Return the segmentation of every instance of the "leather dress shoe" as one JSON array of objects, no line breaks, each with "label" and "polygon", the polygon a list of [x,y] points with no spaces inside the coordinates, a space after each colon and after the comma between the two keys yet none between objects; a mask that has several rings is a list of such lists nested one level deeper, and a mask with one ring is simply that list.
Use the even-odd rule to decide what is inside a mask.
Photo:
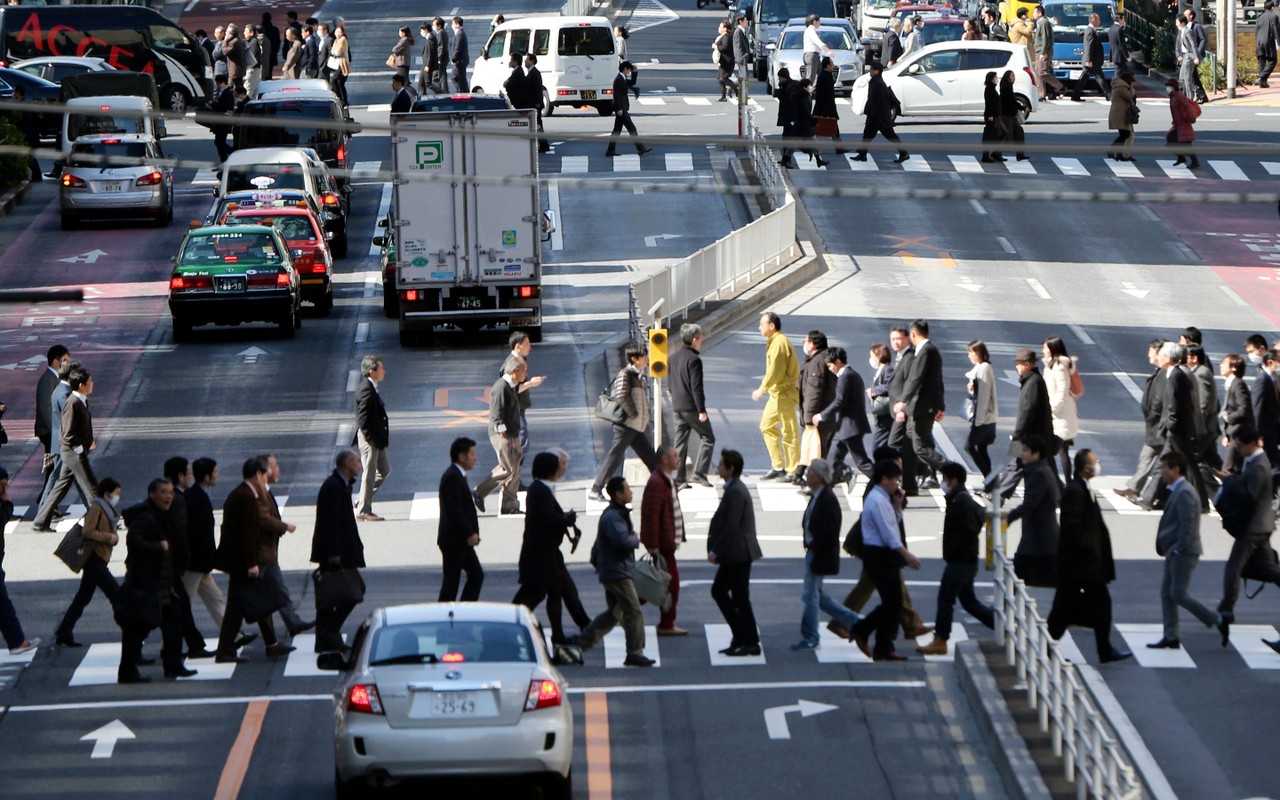
[{"label": "leather dress shoe", "polygon": [[150,683],[151,679],[149,676],[135,675],[134,676],[122,677],[118,677],[118,684],[137,684]]},{"label": "leather dress shoe", "polygon": [[628,655],[624,660],[623,665],[629,667],[651,667],[655,664],[654,660],[642,655]]},{"label": "leather dress shoe", "polygon": [[860,636],[855,633],[851,637],[858,648],[867,658],[874,658],[868,644],[868,638],[864,636]]},{"label": "leather dress shoe", "polygon": [[314,628],[316,624],[315,621],[304,621],[302,624],[289,631],[291,636],[296,636],[306,632]]},{"label": "leather dress shoe", "polygon": [[1104,655],[1100,656],[1100,662],[1104,664],[1117,662],[1132,658],[1132,652],[1120,651],[1113,648],[1110,652]]},{"label": "leather dress shoe", "polygon": [[136,663],[139,665],[152,665],[156,663],[156,657],[151,657],[141,656],[136,659]]},{"label": "leather dress shoe", "polygon": [[894,651],[886,654],[873,656],[873,660],[877,662],[904,662],[909,660],[906,655]]},{"label": "leather dress shoe", "polygon": [[1264,639],[1263,642],[1265,644],[1275,652],[1280,653],[1280,640],[1273,641],[1269,641]]},{"label": "leather dress shoe", "polygon": [[[742,645],[730,649],[725,655],[732,657],[751,657],[760,656],[762,652],[760,645],[755,644],[753,645]],[[1280,647],[1280,642],[1276,644]]]},{"label": "leather dress shoe", "polygon": [[1179,639],[1173,639],[1163,638],[1157,642],[1148,644],[1145,646],[1150,649],[1180,649],[1181,645]]},{"label": "leather dress shoe", "polygon": [[1140,497],[1139,493],[1126,487],[1124,488],[1118,488],[1114,490],[1115,494],[1121,497],[1132,501],[1136,500]]},{"label": "leather dress shoe", "polygon": [[847,640],[851,639],[852,634],[849,628],[842,623],[836,620],[831,620],[827,625],[827,629],[840,638]]},{"label": "leather dress shoe", "polygon": [[729,646],[718,651],[721,655],[730,655],[732,651],[736,650],[740,645],[732,643]]},{"label": "leather dress shoe", "polygon": [[171,679],[192,677],[199,673],[197,670],[188,668],[183,665],[175,669],[165,669],[164,674],[165,678]]},{"label": "leather dress shoe", "polygon": [[55,637],[55,645],[70,648],[78,648],[83,646],[82,643],[77,642],[71,637]]},{"label": "leather dress shoe", "polygon": [[763,475],[760,480],[774,480],[787,475],[788,473],[781,469],[772,469]]},{"label": "leather dress shoe", "polygon": [[1216,626],[1221,635],[1221,646],[1225,648],[1229,645],[1230,631],[1230,625],[1234,618],[1225,613],[1221,615],[1220,623]]},{"label": "leather dress shoe", "polygon": [[216,663],[246,663],[250,660],[246,657],[240,656],[235,653],[223,654],[225,653],[216,653],[214,659]]},{"label": "leather dress shoe", "polygon": [[522,515],[525,513],[522,509],[517,506],[513,507],[500,509],[500,515]]},{"label": "leather dress shoe", "polygon": [[211,658],[215,656],[215,652],[203,648],[201,649],[187,652],[185,657],[188,659],[198,659]]},{"label": "leather dress shoe", "polygon": [[259,634],[253,633],[249,633],[243,634],[234,642],[234,648],[238,650],[257,640]]},{"label": "leather dress shoe", "polygon": [[637,153],[642,156],[648,153],[653,151],[654,148],[646,146],[637,149]]},{"label": "leather dress shoe", "polygon": [[264,650],[268,658],[278,658],[289,654],[297,649],[291,645],[287,645],[281,642],[278,642],[272,645],[268,645]]}]

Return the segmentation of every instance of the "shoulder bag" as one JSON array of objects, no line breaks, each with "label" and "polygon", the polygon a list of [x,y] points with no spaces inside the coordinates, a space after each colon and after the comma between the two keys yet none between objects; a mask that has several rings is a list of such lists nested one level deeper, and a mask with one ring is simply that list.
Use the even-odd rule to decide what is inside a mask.
[{"label": "shoulder bag", "polygon": [[317,611],[343,606],[360,604],[364,598],[366,586],[358,569],[353,568],[321,572],[318,568],[312,572],[312,581],[315,587],[315,599]]},{"label": "shoulder bag", "polygon": [[1072,365],[1070,376],[1069,391],[1071,396],[1076,399],[1082,397],[1084,393],[1084,383],[1077,367]]},{"label": "shoulder bag", "polygon": [[234,588],[235,599],[247,621],[255,623],[266,618],[286,605],[287,601],[283,588],[265,573],[260,573],[258,577],[250,579]]},{"label": "shoulder bag", "polygon": [[53,553],[75,573],[80,573],[93,550],[93,543],[83,538],[83,527],[81,522],[77,522],[64,536]]},{"label": "shoulder bag", "polygon": [[861,522],[860,516],[850,529],[845,538],[843,544],[844,551],[850,555],[855,557],[862,558],[864,545]]},{"label": "shoulder bag", "polygon": [[399,63],[399,58],[393,54],[388,56],[385,62],[385,65],[390,68],[396,68],[403,65]]},{"label": "shoulder bag", "polygon": [[598,396],[595,408],[595,416],[613,424],[624,424],[627,419],[626,411],[611,394],[611,385]]},{"label": "shoulder bag", "polygon": [[1130,125],[1135,126],[1139,123],[1140,114],[1140,110],[1135,100],[1130,104],[1125,113],[1125,122]]},{"label": "shoulder bag", "polygon": [[633,580],[638,598],[657,607],[664,612],[669,611],[671,604],[670,584],[671,577],[662,558],[651,558],[647,554],[639,559],[635,565]]}]

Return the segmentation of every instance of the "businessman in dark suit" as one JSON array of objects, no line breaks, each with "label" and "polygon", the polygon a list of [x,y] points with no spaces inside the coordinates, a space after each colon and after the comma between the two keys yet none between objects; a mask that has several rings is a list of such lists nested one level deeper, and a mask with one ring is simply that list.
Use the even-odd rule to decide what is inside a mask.
[{"label": "businessman in dark suit", "polygon": [[858,372],[848,365],[846,351],[841,347],[829,347],[826,354],[827,366],[836,377],[835,396],[831,403],[813,418],[813,424],[818,425],[824,421],[833,419],[837,422],[830,461],[832,466],[834,482],[851,481],[854,473],[845,464],[846,454],[852,454],[856,468],[870,479],[874,467],[866,452],[863,437],[871,431],[865,408],[865,389],[863,380]]},{"label": "businessman in dark suit", "polygon": [[901,485],[906,496],[917,496],[919,489],[917,473],[918,469],[918,461],[907,432],[907,422],[905,412],[901,414],[895,412],[900,404],[905,405],[906,396],[904,390],[907,379],[911,371],[915,353],[911,345],[909,332],[904,329],[891,330],[891,345],[896,347],[895,334],[900,335],[904,343],[904,348],[898,351],[888,385],[892,422],[887,443],[901,454],[903,472]]},{"label": "businessman in dark suit", "polygon": [[420,96],[425,95],[429,89],[434,90],[435,86],[434,75],[439,68],[439,43],[431,21],[424,21],[420,27],[420,34],[423,40],[422,59],[423,66],[420,72],[417,83],[418,92]]},{"label": "businessman in dark suit", "polygon": [[466,478],[467,472],[474,469],[478,460],[475,440],[463,437],[454,440],[450,448],[451,464],[442,475],[438,493],[440,509],[437,543],[442,553],[443,573],[438,602],[454,602],[459,599],[458,595],[461,573],[466,571],[467,579],[460,598],[464,602],[478,600],[485,575],[475,551],[480,541],[478,519],[472,493]]},{"label": "businessman in dark suit", "polygon": [[1209,610],[1189,593],[1190,580],[1203,552],[1200,532],[1201,502],[1187,476],[1190,465],[1180,453],[1170,452],[1161,456],[1161,478],[1170,488],[1157,532],[1156,543],[1157,553],[1165,559],[1160,595],[1162,608],[1163,635],[1160,641],[1146,645],[1152,649],[1180,649],[1179,624],[1179,606],[1188,610],[1207,627],[1216,627],[1222,623],[1222,616]]},{"label": "businessman in dark suit", "polygon": [[[611,136],[617,137],[625,127],[633,138],[639,134],[629,114],[630,102],[630,78],[634,71],[634,67],[630,61],[623,61],[620,65],[618,74],[613,80],[613,92],[614,124]],[[615,137],[611,138],[605,154],[609,158],[617,155],[616,149],[617,141]],[[653,150],[636,140],[635,144],[638,155],[643,155]]]},{"label": "businessman in dark suit", "polygon": [[77,368],[70,372],[67,379],[70,392],[60,412],[59,451],[62,464],[58,477],[51,490],[47,493],[33,522],[33,529],[40,532],[50,532],[53,513],[74,482],[84,498],[93,498],[97,482],[88,460],[89,452],[95,448],[92,420],[87,401],[93,390],[93,378],[87,369]]},{"label": "businessman in dark suit", "polygon": [[[1159,423],[1163,413],[1164,384],[1166,371],[1156,367],[1145,383],[1141,403],[1144,420],[1144,443],[1140,451],[1137,467],[1124,488],[1113,490],[1119,495],[1135,503],[1139,501],[1141,494],[1157,465],[1157,460],[1163,448],[1163,441],[1159,429]],[[1148,361],[1152,366],[1156,365],[1159,351],[1165,342],[1161,339],[1153,339],[1148,346]]]},{"label": "businessman in dark suit", "polygon": [[1090,14],[1083,36],[1082,58],[1083,68],[1080,78],[1075,82],[1074,90],[1070,99],[1076,102],[1082,102],[1081,96],[1086,80],[1096,80],[1100,90],[1109,101],[1110,97],[1110,84],[1103,72],[1104,55],[1103,34],[1099,32],[1100,17],[1096,14]]},{"label": "businessman in dark suit", "polygon": [[576,511],[565,512],[555,496],[554,486],[567,468],[568,458],[555,452],[544,452],[536,455],[532,463],[532,481],[527,492],[524,534],[520,553],[518,578],[520,586],[512,602],[522,604],[533,610],[545,599],[553,644],[576,644],[577,637],[566,637],[562,622],[562,605],[567,607],[580,631],[592,621],[583,608],[574,583],[565,566],[561,545],[566,535],[576,524]]},{"label": "businessman in dark suit", "polygon": [[[336,457],[334,471],[323,483],[318,493],[310,561],[317,564],[320,573],[365,567],[363,547],[351,502],[352,485],[361,468],[360,454],[353,449],[344,449]],[[316,621],[315,653],[350,649],[342,640],[341,628],[356,604],[344,604],[327,608],[317,608]]]},{"label": "businessman in dark suit", "polygon": [[1233,442],[1244,465],[1239,480],[1243,482],[1250,496],[1252,512],[1247,523],[1233,544],[1224,571],[1224,584],[1223,597],[1218,606],[1221,617],[1219,627],[1224,648],[1228,643],[1229,626],[1234,620],[1234,607],[1238,598],[1242,573],[1248,569],[1251,578],[1280,585],[1280,571],[1267,557],[1270,539],[1275,527],[1275,514],[1273,499],[1272,465],[1262,447],[1257,431],[1241,425],[1233,435]]},{"label": "businessman in dark suit", "polygon": [[372,508],[373,496],[383,483],[390,469],[387,451],[389,444],[389,422],[386,410],[380,395],[379,387],[386,375],[386,368],[379,356],[367,355],[362,358],[360,367],[362,378],[356,392],[356,435],[352,443],[358,446],[361,455],[363,476],[359,492],[358,509],[359,520],[377,522],[384,519],[374,513]]},{"label": "businessman in dark suit", "polygon": [[398,73],[392,76],[392,87],[395,92],[390,108],[390,114],[405,113],[412,111],[413,97],[410,91],[407,87],[407,79]]},{"label": "businessman in dark suit", "polygon": [[467,76],[467,69],[470,63],[466,33],[463,27],[464,21],[462,17],[456,15],[452,20],[453,32],[448,41],[448,54],[449,62],[452,66],[452,75],[451,88],[455,91],[461,93],[469,91],[469,86]]},{"label": "businessman in dark suit", "polygon": [[278,641],[270,614],[259,620],[246,620],[238,597],[249,582],[263,579],[259,496],[267,491],[269,467],[265,459],[257,457],[246,460],[242,468],[243,482],[231,491],[224,503],[221,536],[215,556],[215,568],[228,574],[229,584],[226,609],[221,626],[215,660],[219,663],[242,663],[249,660],[237,654],[236,646],[242,621],[256,622],[260,629],[268,658],[280,657],[295,649]]},{"label": "businessman in dark suit", "polygon": [[1119,71],[1128,70],[1130,57],[1125,34],[1125,19],[1123,15],[1117,15],[1114,20],[1108,32],[1108,38],[1110,50],[1110,59]]},{"label": "businessman in dark suit", "polygon": [[37,384],[35,399],[35,418],[34,433],[44,448],[45,452],[43,474],[47,476],[53,461],[52,454],[54,450],[51,445],[52,426],[51,411],[51,394],[60,381],[58,371],[62,364],[69,363],[71,359],[68,349],[64,345],[58,344],[49,348],[47,355],[47,368],[41,375]]},{"label": "businessman in dark suit", "polygon": [[1280,360],[1273,351],[1265,348],[1258,354],[1260,358],[1258,375],[1253,379],[1250,388],[1254,417],[1268,459],[1274,463],[1280,463],[1280,393],[1277,389],[1275,378],[1275,370],[1280,369]]},{"label": "businessman in dark suit", "polygon": [[[670,381],[673,409],[676,419],[675,447],[679,461],[676,478],[677,487],[682,488],[692,482],[705,487],[712,486],[707,476],[710,467],[715,438],[706,406],[703,376],[703,365],[700,355],[703,339],[703,329],[697,324],[687,323],[681,326],[680,335],[684,346],[669,357]],[[693,461],[693,478],[689,480],[686,465],[690,433],[696,434],[700,443]]]},{"label": "businessman in dark suit", "polygon": [[[918,319],[911,323],[909,331],[914,353],[910,372],[903,386],[901,408],[895,407],[894,411],[905,414],[907,435],[916,458],[933,471],[939,470],[946,460],[937,450],[933,434],[933,424],[942,420],[945,409],[941,354],[929,339],[929,327],[927,321]],[[936,479],[931,478],[929,488],[938,488]]]},{"label": "businessman in dark suit", "polygon": [[761,652],[759,634],[749,594],[752,563],[763,556],[757,537],[752,498],[749,491],[740,480],[745,461],[738,451],[724,449],[716,471],[724,481],[724,493],[710,523],[707,545],[709,563],[718,565],[711,589],[711,594],[732,632],[730,646],[720,652],[731,657],[759,656]]},{"label": "businessman in dark suit", "polygon": [[[1159,430],[1164,442],[1162,452],[1179,452],[1187,458],[1191,468],[1188,480],[1192,481],[1206,511],[1208,510],[1208,495],[1203,484],[1200,460],[1201,444],[1204,438],[1204,421],[1200,411],[1195,380],[1185,366],[1186,348],[1182,345],[1167,341],[1160,349],[1157,364],[1166,374],[1163,407]],[[1166,491],[1156,475],[1147,481],[1142,496],[1142,506],[1149,508],[1162,504]]]}]

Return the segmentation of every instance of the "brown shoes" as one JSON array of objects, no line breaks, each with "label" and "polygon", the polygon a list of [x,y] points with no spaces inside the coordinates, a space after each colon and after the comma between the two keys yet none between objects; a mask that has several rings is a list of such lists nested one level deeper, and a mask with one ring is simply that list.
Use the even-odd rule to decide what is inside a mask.
[{"label": "brown shoes", "polygon": [[918,627],[910,630],[904,630],[904,637],[910,639],[916,639],[931,633],[934,631],[934,626],[922,625]]},{"label": "brown shoes", "polygon": [[923,655],[927,655],[942,656],[947,654],[948,650],[948,640],[938,637],[936,634],[930,644],[916,647],[917,652]]},{"label": "brown shoes", "polygon": [[852,634],[850,630],[842,623],[836,620],[832,620],[827,624],[827,629],[840,638],[847,640],[851,640]]},{"label": "brown shoes", "polygon": [[688,630],[675,626],[668,628],[663,628],[659,627],[656,632],[660,636],[684,636],[688,635]]},{"label": "brown shoes", "polygon": [[378,522],[385,521],[383,517],[372,513],[360,513],[357,518],[361,521]]}]

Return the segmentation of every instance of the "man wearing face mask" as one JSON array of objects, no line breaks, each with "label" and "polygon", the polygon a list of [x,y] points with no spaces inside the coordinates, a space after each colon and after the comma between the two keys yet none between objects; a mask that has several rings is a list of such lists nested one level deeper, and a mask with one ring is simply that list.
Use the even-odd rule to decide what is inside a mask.
[{"label": "man wearing face mask", "polygon": [[1280,449],[1277,445],[1280,440],[1280,395],[1277,391],[1274,373],[1277,365],[1274,353],[1268,349],[1265,338],[1259,334],[1253,334],[1245,342],[1245,353],[1248,363],[1258,366],[1258,374],[1251,383],[1250,390],[1256,426],[1263,442],[1264,451],[1271,463],[1280,463]]}]

